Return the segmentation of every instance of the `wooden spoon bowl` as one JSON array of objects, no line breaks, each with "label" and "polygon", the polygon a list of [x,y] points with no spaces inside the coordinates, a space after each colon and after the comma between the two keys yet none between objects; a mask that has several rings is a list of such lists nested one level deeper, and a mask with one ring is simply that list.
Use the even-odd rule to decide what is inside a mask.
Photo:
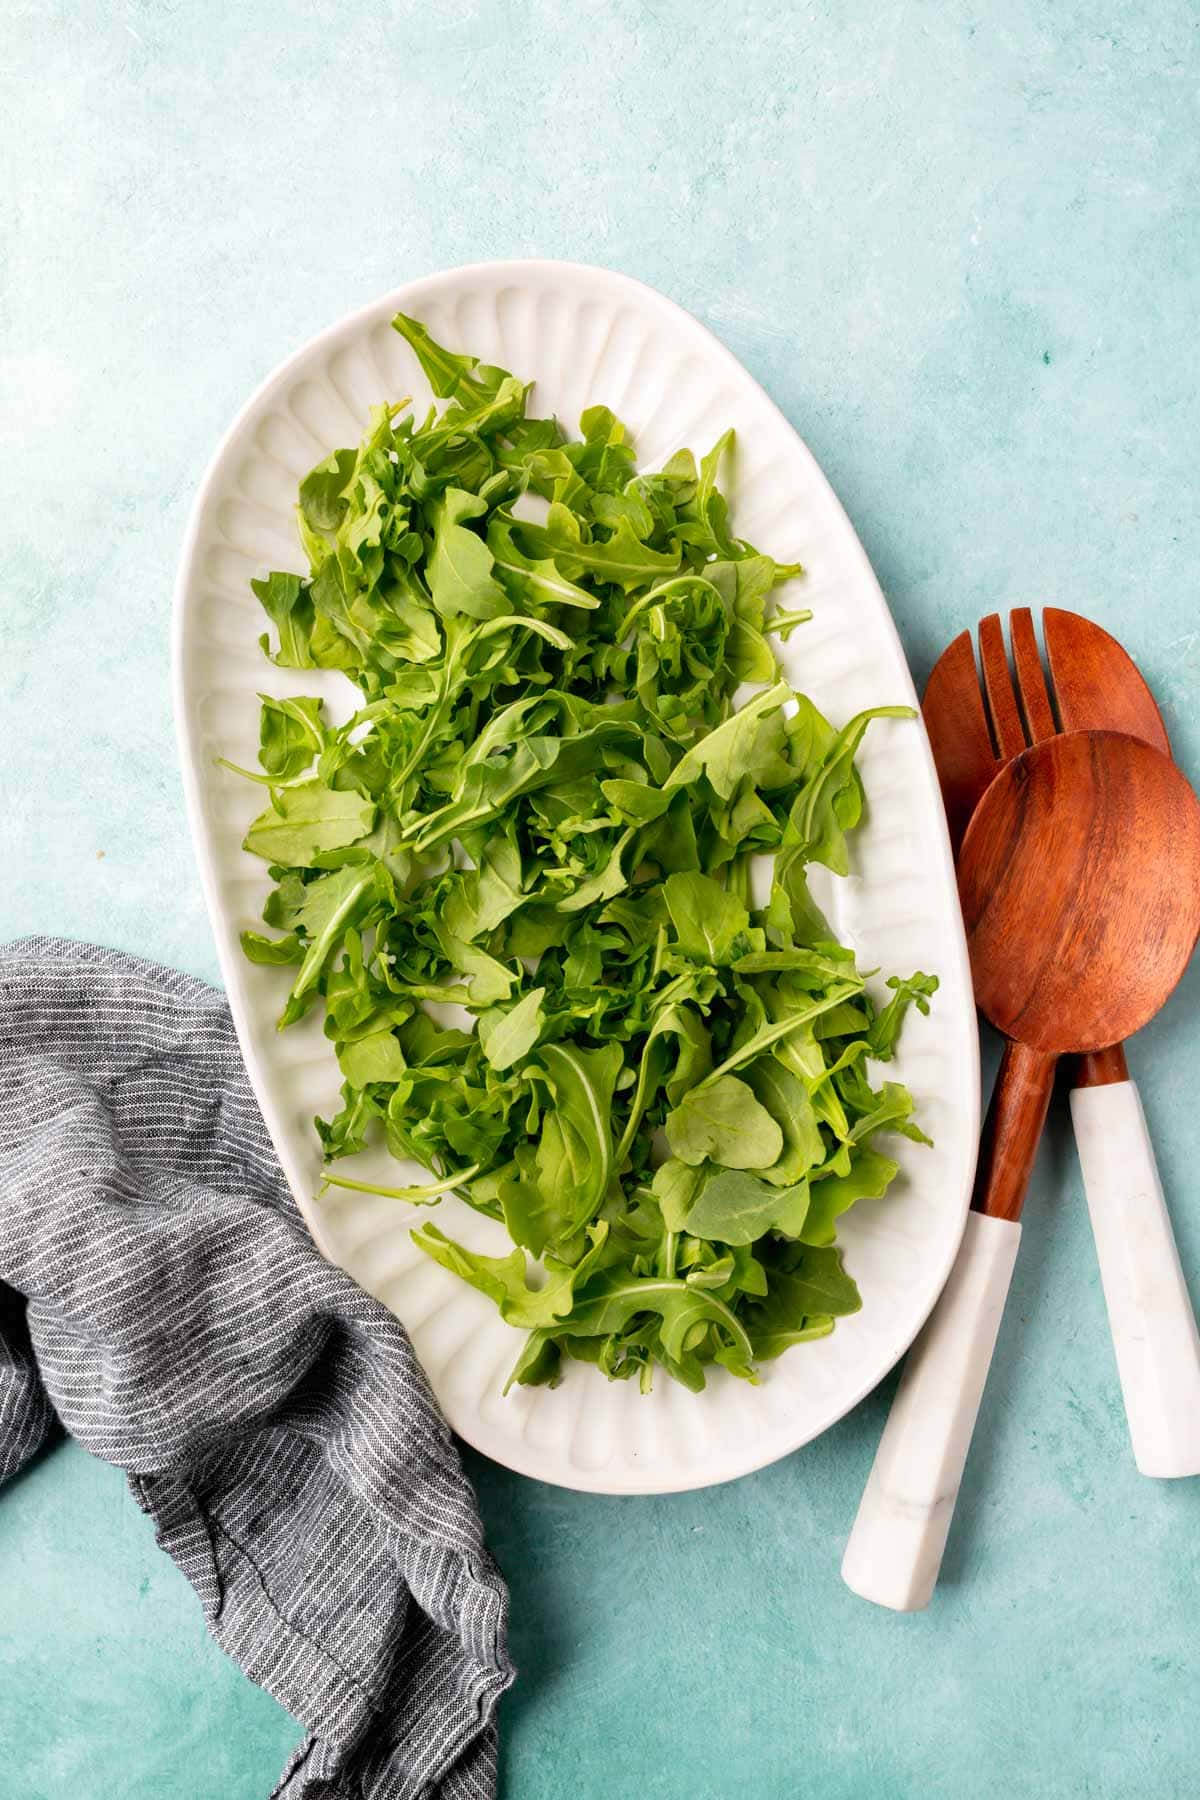
[{"label": "wooden spoon bowl", "polygon": [[959,882],[977,1002],[982,1012],[1009,1039],[985,1129],[974,1204],[978,1210],[1009,1219],[1018,1218],[1060,1055],[1117,1043],[1145,1025],[1167,999],[1183,973],[1200,933],[1200,803],[1174,764],[1159,749],[1113,732],[1082,732],[1048,738],[1015,758],[994,781],[976,810],[961,845]]},{"label": "wooden spoon bowl", "polygon": [[1047,739],[1015,759],[987,792],[965,834],[960,869],[960,888],[978,1006],[1004,1035],[1055,1054],[1093,1050],[1131,1036],[1157,1012],[1180,979],[1200,932],[1200,805],[1183,775],[1162,753],[1133,738],[1109,732],[1087,732]]}]

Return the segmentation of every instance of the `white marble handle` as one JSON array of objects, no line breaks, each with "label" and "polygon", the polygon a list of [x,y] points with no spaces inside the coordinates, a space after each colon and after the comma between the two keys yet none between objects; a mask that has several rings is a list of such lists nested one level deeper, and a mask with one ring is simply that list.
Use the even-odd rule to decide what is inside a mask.
[{"label": "white marble handle", "polygon": [[952,1272],[936,1306],[909,1353],[843,1559],[842,1578],[860,1596],[898,1611],[916,1611],[927,1605],[933,1593],[1011,1278],[1021,1231],[1020,1224],[971,1211]]},{"label": "white marble handle", "polygon": [[1137,1087],[1126,1081],[1073,1090],[1071,1108],[1087,1198],[1136,1465],[1142,1474],[1155,1477],[1179,1477],[1200,1474],[1200,1338],[1183,1274]]}]

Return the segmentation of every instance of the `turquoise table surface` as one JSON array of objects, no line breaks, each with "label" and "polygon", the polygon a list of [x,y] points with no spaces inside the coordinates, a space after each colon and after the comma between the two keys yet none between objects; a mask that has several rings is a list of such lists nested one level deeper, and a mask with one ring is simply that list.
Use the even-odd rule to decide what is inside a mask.
[{"label": "turquoise table surface", "polygon": [[[1189,0],[805,2],[610,0],[217,6],[203,0],[7,4],[0,100],[4,421],[0,929],[95,938],[216,978],[215,960],[185,826],[168,695],[168,618],[174,568],[191,497],[215,441],[243,397],[282,356],[349,309],[422,272],[488,257],[561,255],[640,275],[700,315],[767,387],[814,450],[854,519],[889,597],[919,681],[948,637],[987,610],[1043,601],[1086,610],[1123,637],[1155,687],[1181,764],[1200,778],[1200,523],[1194,501],[1200,410],[1199,14]],[[519,1683],[502,1710],[504,1792],[514,1800],[888,1800],[1194,1796],[1196,1788],[1200,1483],[1153,1484],[1133,1470],[1074,1153],[1060,1105],[1035,1178],[1017,1275],[936,1602],[914,1618],[874,1611],[840,1584],[838,1562],[890,1397],[891,1382],[812,1447],[734,1486],[663,1500],[602,1499],[539,1487],[469,1456],[493,1546],[511,1582]],[[0,1494],[0,1793],[4,1800],[260,1800],[300,1729],[209,1644],[194,1595],[158,1550],[117,1473],[65,1445]],[[1188,1270],[1200,1272],[1200,970],[1133,1050]]]}]

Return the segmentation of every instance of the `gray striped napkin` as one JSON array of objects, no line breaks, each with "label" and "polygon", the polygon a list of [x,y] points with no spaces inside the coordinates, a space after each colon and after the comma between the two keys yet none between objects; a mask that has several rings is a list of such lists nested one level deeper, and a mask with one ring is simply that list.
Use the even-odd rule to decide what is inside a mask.
[{"label": "gray striped napkin", "polygon": [[514,1675],[506,1653],[507,1591],[483,1544],[481,1522],[448,1430],[399,1322],[318,1254],[296,1212],[248,1085],[223,996],[194,979],[112,951],[38,938],[0,949],[0,1483],[23,1465],[61,1422],[88,1450],[126,1470],[137,1502],[154,1520],[159,1542],[195,1587],[215,1641],[308,1729],[273,1794],[292,1800],[487,1800],[496,1787],[496,1703]]}]

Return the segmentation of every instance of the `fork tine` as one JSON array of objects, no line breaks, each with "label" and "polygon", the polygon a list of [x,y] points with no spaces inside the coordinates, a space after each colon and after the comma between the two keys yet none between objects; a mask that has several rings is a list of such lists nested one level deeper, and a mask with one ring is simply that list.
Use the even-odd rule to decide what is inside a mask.
[{"label": "fork tine", "polygon": [[923,698],[922,707],[947,815],[952,846],[956,856],[973,812],[997,772],[997,764],[970,632],[964,630],[948,645],[931,671]]},{"label": "fork tine", "polygon": [[1027,746],[1023,725],[1012,685],[999,615],[993,614],[982,619],[979,626],[979,646],[985,688],[997,750],[1001,760],[1006,761],[1022,753]]},{"label": "fork tine", "polygon": [[1010,613],[1010,637],[1017,685],[1030,739],[1035,743],[1055,734],[1057,728],[1050,700],[1047,677],[1040,658],[1030,608],[1018,608]]}]

